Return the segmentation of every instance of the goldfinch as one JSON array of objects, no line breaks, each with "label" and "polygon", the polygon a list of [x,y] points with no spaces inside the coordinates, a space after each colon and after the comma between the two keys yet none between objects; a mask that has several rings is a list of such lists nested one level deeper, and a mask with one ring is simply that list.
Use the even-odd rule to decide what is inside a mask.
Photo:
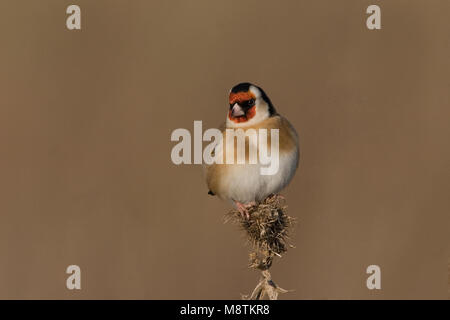
[{"label": "goldfinch", "polygon": [[[210,164],[205,166],[206,180],[210,195],[216,195],[220,198],[231,201],[243,216],[249,217],[248,208],[263,200],[269,195],[278,193],[288,185],[294,175],[299,163],[299,154],[298,135],[289,121],[278,113],[267,95],[261,88],[250,83],[240,83],[232,88],[229,94],[229,108],[226,121],[221,131],[223,144],[221,148],[215,148],[216,158],[227,156],[231,152],[232,160],[236,160],[238,143],[234,139],[227,139],[226,136],[233,130],[241,129],[245,134],[249,133],[245,138],[245,163],[236,161]],[[262,174],[260,169],[263,165],[260,151],[262,146],[273,153],[270,145],[276,137],[272,129],[278,129],[278,160],[278,166],[273,174]],[[250,150],[256,150],[257,157],[256,162],[250,158]],[[253,133],[260,143],[267,143],[267,145],[255,144],[251,138]],[[260,141],[263,132],[267,132],[267,139]]]}]

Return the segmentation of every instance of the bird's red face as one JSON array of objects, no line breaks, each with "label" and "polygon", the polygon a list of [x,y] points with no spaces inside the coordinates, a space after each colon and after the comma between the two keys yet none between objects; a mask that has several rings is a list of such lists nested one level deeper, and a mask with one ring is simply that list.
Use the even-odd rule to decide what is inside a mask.
[{"label": "bird's red face", "polygon": [[239,123],[246,122],[255,116],[256,112],[256,96],[250,91],[245,92],[231,92],[229,96],[230,110],[229,108],[228,118],[235,123]]}]

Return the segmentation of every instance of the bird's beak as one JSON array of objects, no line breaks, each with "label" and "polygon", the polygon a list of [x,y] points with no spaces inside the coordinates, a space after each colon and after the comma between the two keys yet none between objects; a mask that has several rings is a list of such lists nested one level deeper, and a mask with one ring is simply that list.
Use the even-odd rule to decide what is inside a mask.
[{"label": "bird's beak", "polygon": [[245,113],[238,103],[235,103],[232,109],[231,115],[233,116],[231,117],[235,117],[244,116],[245,114]]}]

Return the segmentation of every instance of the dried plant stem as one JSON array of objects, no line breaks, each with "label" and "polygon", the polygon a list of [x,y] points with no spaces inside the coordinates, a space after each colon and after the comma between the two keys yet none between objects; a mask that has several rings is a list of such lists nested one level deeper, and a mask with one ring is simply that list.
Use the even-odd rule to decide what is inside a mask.
[{"label": "dried plant stem", "polygon": [[245,296],[244,295],[243,299],[250,300],[263,300],[266,295],[271,300],[278,300],[278,293],[285,293],[289,291],[279,287],[275,284],[271,278],[270,271],[266,270],[261,271],[262,275],[261,279],[252,293],[249,297]]},{"label": "dried plant stem", "polygon": [[257,285],[251,295],[242,296],[243,299],[254,300],[261,300],[267,297],[272,300],[277,300],[279,293],[287,293],[288,291],[277,286],[273,280],[269,271],[275,256],[281,257],[290,245],[287,242],[289,235],[290,228],[295,220],[285,213],[287,207],[284,204],[284,198],[279,195],[271,195],[260,203],[249,208],[250,219],[243,218],[238,211],[234,210],[227,214],[225,222],[232,221],[239,224],[246,232],[248,242],[252,245],[253,249],[249,256],[250,260],[249,267],[260,270],[261,272],[261,277]]}]

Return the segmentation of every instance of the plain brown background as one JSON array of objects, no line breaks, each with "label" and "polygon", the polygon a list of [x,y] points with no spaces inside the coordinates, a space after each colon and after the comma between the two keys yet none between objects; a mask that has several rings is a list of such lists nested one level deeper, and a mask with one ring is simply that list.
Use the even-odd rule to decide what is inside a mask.
[{"label": "plain brown background", "polygon": [[[299,219],[292,240],[296,246],[272,267],[274,280],[284,288],[296,290],[280,298],[297,299],[448,298],[450,151],[449,147],[450,1],[256,1],[163,0],[153,1],[54,0],[26,1],[1,0],[0,7],[0,298],[53,298],[220,299],[237,298],[253,289],[259,274],[247,268],[248,251],[238,227],[222,223],[223,214],[229,210],[228,204],[208,195],[200,166],[174,165],[170,160],[170,133],[177,128],[192,129],[194,120],[203,120],[205,129],[219,125],[226,116],[228,90],[238,82],[251,81],[263,87],[278,110],[293,123],[300,135],[302,155],[300,168],[285,194],[291,215]],[[69,4],[79,4],[82,11],[82,31],[67,31],[65,10]],[[382,30],[370,31],[365,27],[366,9],[371,3],[382,6]],[[82,291],[66,290],[66,269],[71,263],[82,267]],[[369,291],[366,287],[366,268],[375,263],[382,269],[382,290]]]}]

